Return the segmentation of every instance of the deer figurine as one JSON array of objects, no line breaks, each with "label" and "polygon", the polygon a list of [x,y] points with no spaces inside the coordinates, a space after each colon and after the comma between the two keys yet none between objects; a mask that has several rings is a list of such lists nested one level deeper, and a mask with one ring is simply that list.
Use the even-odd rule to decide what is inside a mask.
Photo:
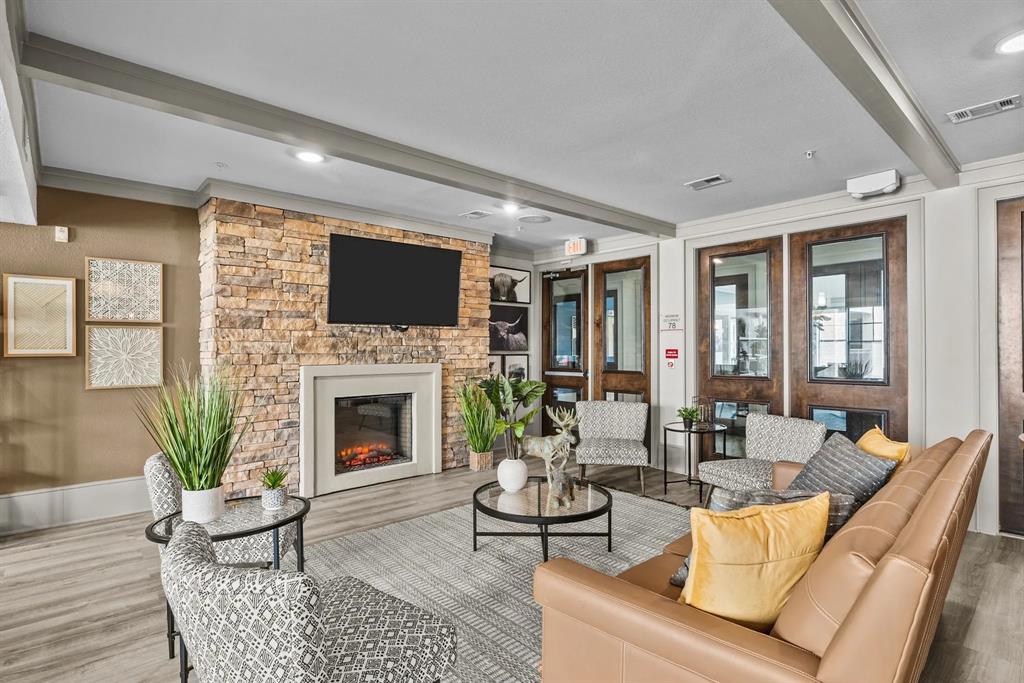
[{"label": "deer figurine", "polygon": [[[574,496],[571,478],[564,473],[573,441],[572,429],[579,423],[574,411],[560,408],[556,410],[546,407],[546,412],[556,427],[556,435],[542,437],[524,436],[522,440],[522,454],[534,456],[544,460],[549,485],[548,506],[569,507]],[[561,463],[555,463],[560,457]]]}]

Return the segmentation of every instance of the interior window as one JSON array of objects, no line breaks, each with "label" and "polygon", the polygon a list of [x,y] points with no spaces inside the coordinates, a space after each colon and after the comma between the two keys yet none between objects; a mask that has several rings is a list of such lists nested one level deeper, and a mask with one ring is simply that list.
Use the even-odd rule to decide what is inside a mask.
[{"label": "interior window", "polygon": [[552,337],[551,352],[552,356],[549,360],[549,367],[570,370],[581,369],[581,332],[580,328],[582,297],[582,276],[552,281],[551,300],[552,304]]},{"label": "interior window", "polygon": [[887,379],[887,330],[885,252],[884,236],[871,236],[848,240],[810,245],[810,332],[809,349],[810,375],[812,380],[870,382],[886,383]]},{"label": "interior window", "polygon": [[607,273],[605,277],[604,326],[604,366],[606,370],[642,372],[644,368],[645,328],[644,301],[644,270],[639,268],[630,270]]},{"label": "interior window", "polygon": [[768,252],[753,253],[713,258],[711,267],[712,289],[712,375],[720,376],[768,377],[770,366]]}]

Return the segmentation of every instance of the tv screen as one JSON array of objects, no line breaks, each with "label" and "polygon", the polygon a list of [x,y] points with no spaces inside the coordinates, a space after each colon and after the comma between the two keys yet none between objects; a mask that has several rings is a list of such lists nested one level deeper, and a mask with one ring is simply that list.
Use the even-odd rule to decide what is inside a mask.
[{"label": "tv screen", "polygon": [[370,324],[456,326],[458,322],[461,251],[334,234],[330,237],[328,311],[328,322],[334,324]]}]

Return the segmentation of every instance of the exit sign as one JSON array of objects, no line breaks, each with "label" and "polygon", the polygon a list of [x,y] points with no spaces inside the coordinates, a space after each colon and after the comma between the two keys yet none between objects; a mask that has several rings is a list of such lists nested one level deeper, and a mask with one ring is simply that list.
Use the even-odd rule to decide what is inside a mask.
[{"label": "exit sign", "polygon": [[585,255],[587,252],[587,240],[584,238],[578,238],[571,240],[567,240],[564,244],[564,252],[565,256],[576,256]]}]

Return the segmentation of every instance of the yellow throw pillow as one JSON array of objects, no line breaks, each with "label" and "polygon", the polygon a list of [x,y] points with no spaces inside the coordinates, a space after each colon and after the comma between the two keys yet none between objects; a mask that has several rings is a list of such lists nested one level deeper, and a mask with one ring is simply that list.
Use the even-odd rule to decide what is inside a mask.
[{"label": "yellow throw pillow", "polygon": [[909,443],[899,442],[891,440],[877,426],[864,434],[856,443],[857,447],[874,456],[891,460],[901,463],[907,456],[910,447]]},{"label": "yellow throw pillow", "polygon": [[754,506],[729,512],[714,512],[700,508],[691,509],[692,550],[689,559],[689,573],[679,601],[705,611],[759,630],[767,631],[773,625],[796,584],[814,561],[823,545],[829,510],[829,496],[827,492],[807,500],[778,505]]}]

